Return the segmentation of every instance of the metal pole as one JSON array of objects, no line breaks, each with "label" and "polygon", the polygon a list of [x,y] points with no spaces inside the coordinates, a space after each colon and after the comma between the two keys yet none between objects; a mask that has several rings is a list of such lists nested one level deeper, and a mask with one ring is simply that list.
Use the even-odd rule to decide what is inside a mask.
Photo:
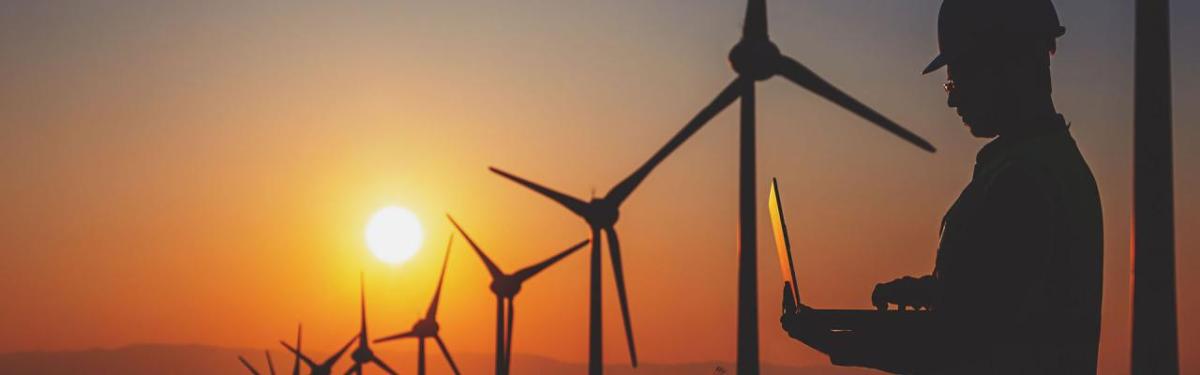
[{"label": "metal pole", "polygon": [[599,375],[603,373],[602,320],[602,313],[601,308],[602,302],[601,273],[602,269],[601,244],[599,228],[592,228],[592,248],[590,264],[590,293],[589,316],[589,348],[588,375]]},{"label": "metal pole", "polygon": [[1133,262],[1132,289],[1132,374],[1179,374],[1175,277],[1171,98],[1168,0],[1137,0],[1136,5],[1134,164]]},{"label": "metal pole", "polygon": [[504,311],[504,298],[497,294],[496,299],[496,320],[495,365],[495,375],[505,375],[505,360],[507,356],[507,349],[505,343],[506,332]]},{"label": "metal pole", "polygon": [[421,337],[418,341],[418,375],[426,375],[425,347],[425,338]]},{"label": "metal pole", "polygon": [[755,84],[753,80],[745,79],[741,99],[740,156],[738,252],[738,322],[737,375],[759,375],[759,349],[758,344],[756,242],[756,201],[755,96]]}]

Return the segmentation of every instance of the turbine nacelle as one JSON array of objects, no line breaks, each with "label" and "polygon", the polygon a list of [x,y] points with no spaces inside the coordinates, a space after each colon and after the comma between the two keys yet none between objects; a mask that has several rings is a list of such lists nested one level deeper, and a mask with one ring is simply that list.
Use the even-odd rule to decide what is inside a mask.
[{"label": "turbine nacelle", "polygon": [[430,319],[419,319],[413,326],[411,330],[414,336],[421,337],[436,337],[440,329],[440,327],[436,320]]},{"label": "turbine nacelle", "polygon": [[591,227],[595,229],[606,228],[610,228],[616,223],[620,216],[619,203],[613,201],[609,199],[601,198],[592,198],[588,205],[585,219]]},{"label": "turbine nacelle", "polygon": [[510,275],[506,275],[495,279],[494,279],[490,285],[490,290],[496,295],[500,297],[509,299],[514,298],[516,294],[518,294],[522,286],[522,280],[518,280],[517,278]]},{"label": "turbine nacelle", "polygon": [[782,56],[779,48],[767,38],[743,38],[730,52],[728,57],[733,69],[741,76],[750,78],[757,81],[762,81],[770,78],[777,73],[777,63]]},{"label": "turbine nacelle", "polygon": [[369,347],[365,346],[361,346],[351,353],[351,358],[357,363],[363,363],[371,361],[376,358],[373,352]]}]

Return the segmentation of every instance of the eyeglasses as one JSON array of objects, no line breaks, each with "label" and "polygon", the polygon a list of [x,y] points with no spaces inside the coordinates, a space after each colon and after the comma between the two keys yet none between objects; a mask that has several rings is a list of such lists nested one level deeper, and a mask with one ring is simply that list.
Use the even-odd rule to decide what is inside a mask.
[{"label": "eyeglasses", "polygon": [[952,80],[948,80],[943,84],[943,88],[945,92],[945,93],[949,94],[950,93],[956,89],[956,85],[954,81]]}]

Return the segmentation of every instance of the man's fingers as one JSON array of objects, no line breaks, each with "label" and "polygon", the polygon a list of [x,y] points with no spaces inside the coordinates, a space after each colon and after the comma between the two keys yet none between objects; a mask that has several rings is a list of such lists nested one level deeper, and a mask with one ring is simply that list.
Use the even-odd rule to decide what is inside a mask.
[{"label": "man's fingers", "polygon": [[871,301],[873,306],[880,310],[886,310],[888,306],[888,302],[883,289],[885,288],[884,284],[880,283],[875,286],[871,295]]}]

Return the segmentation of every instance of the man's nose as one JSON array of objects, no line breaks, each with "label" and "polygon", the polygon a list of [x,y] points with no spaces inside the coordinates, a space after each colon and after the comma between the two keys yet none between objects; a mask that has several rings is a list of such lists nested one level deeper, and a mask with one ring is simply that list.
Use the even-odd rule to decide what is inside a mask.
[{"label": "man's nose", "polygon": [[947,102],[947,106],[951,108],[955,108],[959,107],[960,101],[959,95],[956,91],[952,90],[948,93]]}]

